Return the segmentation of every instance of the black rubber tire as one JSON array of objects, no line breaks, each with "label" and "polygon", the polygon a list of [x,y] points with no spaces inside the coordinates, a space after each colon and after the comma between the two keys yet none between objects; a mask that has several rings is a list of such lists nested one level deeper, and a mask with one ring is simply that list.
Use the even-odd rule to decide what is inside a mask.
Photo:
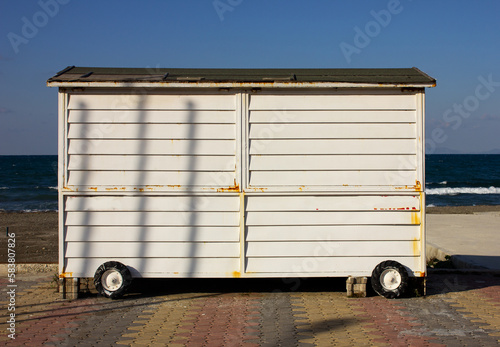
[{"label": "black rubber tire", "polygon": [[[129,269],[123,264],[119,262],[113,261],[109,261],[99,266],[95,273],[94,278],[94,283],[95,287],[99,294],[112,299],[117,299],[123,296],[129,288],[132,281],[132,277]],[[111,290],[103,283],[103,275],[109,274],[108,270],[122,278],[121,279],[121,283],[119,287]]]},{"label": "black rubber tire", "polygon": [[[371,283],[372,287],[376,293],[389,299],[393,299],[399,297],[405,293],[408,287],[409,282],[409,278],[408,273],[406,269],[403,265],[398,262],[390,260],[382,262],[376,266],[372,273],[371,279]],[[395,288],[388,288],[382,284],[381,279],[381,275],[387,270],[394,270],[398,272],[400,277],[400,281],[399,285]]]}]

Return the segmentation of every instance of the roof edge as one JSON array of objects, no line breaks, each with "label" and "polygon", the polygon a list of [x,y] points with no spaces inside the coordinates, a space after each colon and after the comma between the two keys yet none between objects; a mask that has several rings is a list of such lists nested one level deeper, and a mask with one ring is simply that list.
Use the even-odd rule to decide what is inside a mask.
[{"label": "roof edge", "polygon": [[295,87],[378,87],[432,87],[436,86],[436,80],[416,68],[351,68],[323,69],[319,68],[301,69],[282,68],[274,69],[245,69],[225,68],[221,69],[185,68],[160,68],[156,69],[142,68],[108,68],[68,66],[46,81],[48,86],[69,87],[173,87],[265,87],[273,88],[278,86]]},{"label": "roof edge", "polygon": [[47,87],[92,87],[97,88],[108,87],[131,88],[319,88],[388,88],[420,88],[435,87],[437,83],[361,83],[339,82],[203,82],[199,81],[195,82],[86,82],[76,81],[72,82],[52,81],[47,81]]}]

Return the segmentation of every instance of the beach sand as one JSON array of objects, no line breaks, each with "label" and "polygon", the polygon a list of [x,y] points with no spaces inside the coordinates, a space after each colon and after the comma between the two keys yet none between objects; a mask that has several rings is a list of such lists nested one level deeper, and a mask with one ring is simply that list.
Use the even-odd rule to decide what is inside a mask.
[{"label": "beach sand", "polygon": [[7,246],[6,227],[9,227],[9,233],[15,233],[16,247],[16,263],[58,263],[58,212],[24,212],[22,213],[0,213],[0,263],[7,263]]},{"label": "beach sand", "polygon": [[[9,227],[9,233],[15,233],[16,241],[16,263],[57,263],[58,259],[58,221],[57,212],[27,212],[23,213],[0,213],[0,263],[7,263],[7,246],[6,227]],[[456,207],[427,207],[427,214],[471,214],[487,212],[500,212],[500,206],[460,206]]]}]

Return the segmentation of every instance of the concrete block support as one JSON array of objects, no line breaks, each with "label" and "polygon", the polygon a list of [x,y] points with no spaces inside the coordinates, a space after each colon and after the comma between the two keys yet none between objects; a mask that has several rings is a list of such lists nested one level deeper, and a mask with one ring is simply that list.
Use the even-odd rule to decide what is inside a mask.
[{"label": "concrete block support", "polygon": [[68,300],[73,300],[77,299],[79,295],[80,279],[78,278],[65,278],[60,280],[60,288],[59,292],[62,294],[62,298]]},{"label": "concrete block support", "polygon": [[367,277],[350,277],[352,276],[348,277],[346,283],[347,297],[366,297],[367,295],[366,285],[367,283]]}]

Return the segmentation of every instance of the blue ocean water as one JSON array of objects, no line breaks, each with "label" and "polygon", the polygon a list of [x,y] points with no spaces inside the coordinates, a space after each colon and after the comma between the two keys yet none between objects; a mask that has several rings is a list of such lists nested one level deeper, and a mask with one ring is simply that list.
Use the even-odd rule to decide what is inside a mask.
[{"label": "blue ocean water", "polygon": [[[428,155],[426,159],[426,181],[427,205],[436,206],[500,205],[500,155]],[[57,211],[57,156],[0,156],[0,211]]]},{"label": "blue ocean water", "polygon": [[500,155],[428,155],[426,158],[426,204],[436,206],[462,206],[485,205],[500,205]]},{"label": "blue ocean water", "polygon": [[0,156],[0,211],[53,211],[57,210],[58,201],[57,186],[57,156]]}]

